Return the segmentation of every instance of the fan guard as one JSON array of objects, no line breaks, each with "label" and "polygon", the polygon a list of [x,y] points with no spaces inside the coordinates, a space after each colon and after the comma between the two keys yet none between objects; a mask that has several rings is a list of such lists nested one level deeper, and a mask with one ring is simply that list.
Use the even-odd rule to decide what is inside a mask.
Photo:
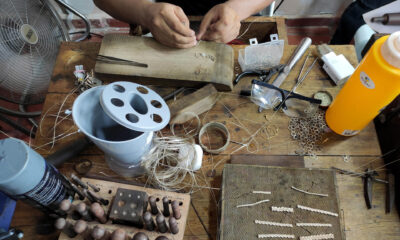
[{"label": "fan guard", "polygon": [[33,0],[0,0],[0,96],[8,101],[23,104],[35,104],[43,101],[46,93],[61,41],[65,39],[64,33],[58,22],[50,6],[45,1]]}]

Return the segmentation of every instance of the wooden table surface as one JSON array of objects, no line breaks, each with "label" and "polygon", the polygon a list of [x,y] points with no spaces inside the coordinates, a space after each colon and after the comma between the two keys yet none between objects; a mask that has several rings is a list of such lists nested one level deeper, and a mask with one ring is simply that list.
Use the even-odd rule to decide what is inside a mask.
[{"label": "wooden table surface", "polygon": [[[240,97],[237,93],[242,89],[249,88],[251,77],[243,78],[231,93],[222,93],[216,105],[207,113],[200,116],[203,124],[212,121],[224,122],[229,128],[232,140],[241,142],[256,131],[269,119],[269,124],[276,127],[278,131],[276,136],[267,139],[265,135],[258,135],[255,139],[260,143],[258,151],[252,154],[285,155],[295,155],[295,151],[300,149],[299,145],[290,136],[288,128],[289,118],[281,112],[266,111],[261,114],[257,113],[257,106],[247,98]],[[45,156],[51,153],[82,135],[75,133],[77,129],[70,118],[64,120],[56,128],[56,135],[65,132],[66,136],[52,145],[51,138],[54,133],[53,128],[55,119],[52,114],[57,114],[60,103],[65,102],[63,110],[70,109],[73,102],[77,95],[70,90],[74,88],[74,79],[73,72],[75,64],[83,64],[85,69],[89,70],[94,67],[95,57],[99,49],[99,43],[63,43],[55,66],[52,79],[44,106],[43,114],[47,114],[41,122],[41,130],[34,141],[33,146],[39,153]],[[345,232],[346,239],[400,239],[400,221],[396,210],[389,214],[385,214],[385,187],[381,184],[375,184],[373,190],[373,206],[370,210],[366,208],[363,195],[363,184],[361,178],[342,175],[337,174],[337,185]],[[246,154],[250,152],[244,148],[236,152],[238,146],[232,142],[225,152],[218,155],[212,155],[206,154],[203,159],[203,167],[196,174],[199,186],[194,191],[185,234],[185,239],[216,239],[218,228],[218,207],[221,182],[221,173],[225,163],[229,162],[230,154]],[[344,140],[330,142],[313,156],[305,156],[305,166],[312,168],[329,168],[333,166],[350,170],[363,171],[366,167],[375,168],[383,165],[383,160],[379,157],[381,153],[374,127],[372,123],[358,135]],[[11,226],[21,229],[25,232],[25,239],[57,239],[58,232],[49,233],[52,223],[38,211],[23,203],[19,202]],[[87,176],[94,176],[112,179],[122,179],[109,169],[104,161],[103,153],[92,145],[79,156],[66,163],[60,168],[61,172],[67,175],[74,171],[73,166],[81,159],[88,159],[93,162],[93,166]],[[315,92],[323,89],[335,96],[339,90],[317,64],[304,82],[298,89],[298,93],[310,96]],[[343,53],[349,60],[353,66],[357,65],[354,47],[349,45],[332,47],[338,54]],[[296,66],[284,83],[282,87],[291,90],[304,58]],[[285,51],[281,63],[286,62],[296,46],[285,46]],[[208,170],[215,170],[216,174],[211,177],[207,176]],[[237,57],[237,51],[244,46],[233,46]],[[311,52],[316,55],[315,46],[311,46]],[[235,71],[240,72],[236,61]],[[131,181],[139,181],[142,179],[127,179]],[[380,177],[385,178],[384,173],[380,172]]]}]

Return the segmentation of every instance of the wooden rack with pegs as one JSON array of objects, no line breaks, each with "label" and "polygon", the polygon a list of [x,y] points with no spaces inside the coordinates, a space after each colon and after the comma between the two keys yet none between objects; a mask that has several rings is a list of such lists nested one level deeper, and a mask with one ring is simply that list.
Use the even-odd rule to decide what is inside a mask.
[{"label": "wooden rack with pegs", "polygon": [[[122,189],[132,190],[145,192],[149,197],[151,196],[155,198],[157,207],[161,214],[164,208],[162,199],[165,197],[169,199],[170,203],[169,205],[171,214],[173,212],[172,207],[172,202],[179,203],[179,207],[181,218],[177,220],[176,219],[179,232],[175,234],[172,234],[169,228],[169,217],[165,217],[166,222],[169,230],[165,233],[160,233],[156,226],[154,231],[148,231],[146,227],[138,228],[134,226],[118,224],[114,224],[109,218],[106,223],[102,224],[97,220],[87,222],[87,228],[90,233],[96,226],[101,226],[110,234],[117,229],[123,229],[126,233],[130,240],[136,233],[141,232],[146,234],[150,240],[154,240],[160,236],[164,236],[171,240],[182,240],[184,235],[186,223],[188,215],[190,202],[190,195],[188,194],[169,192],[156,189],[141,187],[132,185],[87,178],[82,178],[81,180],[86,183],[87,182],[101,190],[95,194],[109,201],[109,204],[105,206],[101,206],[104,210],[106,215],[109,216],[112,205],[113,206],[116,193],[119,188]],[[85,235],[79,234],[73,238],[68,237],[65,233],[61,232],[58,240],[67,240],[71,239],[80,240],[84,240]],[[90,202],[86,199],[83,201],[76,197],[72,204],[75,206],[81,202],[84,202],[90,206]],[[69,214],[66,219],[68,223],[74,225],[77,219],[73,218],[72,214]],[[146,203],[144,207],[147,211],[151,212],[150,205]],[[156,222],[156,215],[152,215],[153,221]]]}]

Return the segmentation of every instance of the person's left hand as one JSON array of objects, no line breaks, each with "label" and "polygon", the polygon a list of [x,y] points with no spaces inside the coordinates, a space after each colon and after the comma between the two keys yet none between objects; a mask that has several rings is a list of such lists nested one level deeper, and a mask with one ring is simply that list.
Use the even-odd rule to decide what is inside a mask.
[{"label": "person's left hand", "polygon": [[197,40],[204,40],[220,42],[225,43],[229,42],[234,39],[238,36],[241,24],[240,19],[236,11],[227,4],[223,3],[213,7],[205,16],[201,23],[199,32],[196,36]]}]

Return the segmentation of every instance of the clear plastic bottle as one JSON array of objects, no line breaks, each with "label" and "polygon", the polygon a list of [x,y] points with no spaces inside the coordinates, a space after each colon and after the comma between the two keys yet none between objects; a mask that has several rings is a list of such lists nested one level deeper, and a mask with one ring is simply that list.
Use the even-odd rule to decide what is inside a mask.
[{"label": "clear plastic bottle", "polygon": [[329,128],[338,134],[345,136],[350,136],[358,134],[371,121],[389,104],[400,94],[400,32],[396,32],[388,36],[383,37],[377,40],[365,56],[353,74],[336,97],[328,109],[325,116]]}]

